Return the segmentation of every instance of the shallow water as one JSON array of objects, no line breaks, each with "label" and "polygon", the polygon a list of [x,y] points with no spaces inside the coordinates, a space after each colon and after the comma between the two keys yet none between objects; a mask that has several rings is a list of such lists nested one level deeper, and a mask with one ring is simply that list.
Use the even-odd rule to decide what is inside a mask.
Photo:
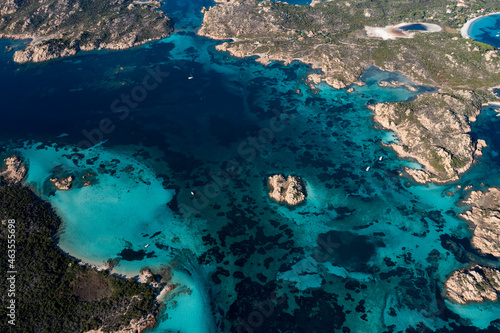
[{"label": "shallow water", "polygon": [[[190,31],[200,24],[202,2],[171,1],[163,9],[179,20],[178,32],[167,39],[122,52],[101,51],[43,64],[17,65],[10,62],[12,51],[1,54],[3,120],[0,124],[1,140],[18,149],[30,164],[28,181],[40,195],[50,201],[64,221],[58,244],[65,252],[97,265],[109,259],[121,258],[114,271],[135,276],[145,266],[160,270],[167,265],[173,267],[174,279],[192,292],[179,294],[168,301],[156,333],[171,330],[185,332],[224,331],[285,332],[346,330],[353,332],[385,332],[393,324],[397,332],[424,324],[437,331],[448,324],[485,328],[498,312],[498,303],[465,307],[443,304],[441,286],[450,272],[467,264],[456,259],[448,244],[466,242],[471,233],[456,215],[465,209],[455,205],[464,195],[463,186],[471,184],[477,189],[498,184],[498,121],[492,108],[484,111],[474,126],[474,136],[486,139],[489,145],[480,161],[456,183],[440,186],[417,186],[397,174],[406,165],[418,166],[415,162],[402,160],[381,144],[396,139],[374,123],[367,105],[387,101],[404,101],[434,89],[423,86],[415,93],[403,88],[382,88],[376,84],[382,80],[409,81],[401,75],[368,68],[362,78],[367,84],[349,93],[321,84],[311,89],[304,81],[311,69],[301,64],[263,66],[250,59],[235,59],[214,50],[215,42],[197,36]],[[277,205],[267,197],[266,177],[274,173],[299,174],[306,183],[308,198],[305,204],[294,208]],[[129,106],[121,97],[135,92],[152,69],[169,74],[136,105]],[[73,174],[81,178],[91,172],[94,184],[69,191],[54,191],[48,178]],[[110,119],[113,130],[101,131],[102,119]],[[0,41],[0,51],[7,45],[22,46],[22,42]],[[76,146],[87,148],[85,142],[99,144],[91,149],[72,151]],[[118,99],[120,110],[111,106]],[[484,180],[484,169],[490,176]]]}]

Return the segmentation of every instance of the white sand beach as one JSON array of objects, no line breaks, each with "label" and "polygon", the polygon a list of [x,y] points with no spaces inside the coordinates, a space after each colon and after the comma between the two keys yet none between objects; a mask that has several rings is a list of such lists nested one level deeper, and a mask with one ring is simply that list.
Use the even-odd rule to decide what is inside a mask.
[{"label": "white sand beach", "polygon": [[469,34],[469,31],[472,24],[476,21],[484,17],[490,16],[493,15],[500,14],[500,12],[494,12],[496,13],[492,13],[477,17],[466,22],[461,29],[460,32],[463,38],[471,38]]}]

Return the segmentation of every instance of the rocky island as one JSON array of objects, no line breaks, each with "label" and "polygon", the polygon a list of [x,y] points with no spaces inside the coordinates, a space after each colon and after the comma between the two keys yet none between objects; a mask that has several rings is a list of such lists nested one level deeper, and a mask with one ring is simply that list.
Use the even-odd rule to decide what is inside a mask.
[{"label": "rocky island", "polygon": [[496,188],[489,188],[486,192],[478,191],[471,192],[468,198],[461,204],[472,205],[471,209],[461,214],[459,216],[470,222],[473,230],[473,234],[471,242],[473,246],[485,254],[489,254],[500,258],[500,189]]},{"label": "rocky island", "polygon": [[13,60],[19,63],[41,62],[57,58],[74,55],[80,51],[89,51],[99,49],[120,50],[140,45],[152,40],[168,37],[173,32],[173,22],[161,11],[157,10],[161,5],[159,1],[142,2],[130,0],[97,0],[93,1],[75,0],[27,0],[21,1],[7,0],[0,3],[0,38],[21,39],[33,39],[26,48],[15,52]]},{"label": "rocky island", "polygon": [[460,304],[466,304],[472,302],[482,302],[487,300],[492,301],[497,301],[500,293],[500,271],[493,269],[476,265],[467,269],[462,269],[454,272],[445,284],[446,296],[452,300]]},{"label": "rocky island", "polygon": [[[321,74],[313,73],[309,77],[313,83],[323,81],[338,89],[360,84],[359,78],[367,66],[374,65],[384,70],[401,72],[414,82],[439,87],[436,93],[420,95],[413,103],[386,103],[373,107],[375,121],[397,134],[400,143],[391,145],[401,156],[417,160],[425,168],[421,170],[406,169],[407,173],[420,183],[431,182],[442,183],[454,180],[471,166],[485,144],[470,137],[470,125],[479,113],[483,103],[498,99],[487,89],[500,82],[500,56],[492,46],[462,38],[458,28],[473,12],[471,8],[449,13],[446,9],[447,1],[417,1],[410,4],[402,0],[388,2],[376,1],[317,2],[310,6],[296,6],[281,2],[246,0],[233,0],[228,2],[222,1],[204,12],[203,26],[198,33],[203,36],[220,40],[232,40],[216,47],[238,57],[257,56],[257,61],[267,64],[273,61],[281,61],[288,64],[294,60],[309,64],[314,68],[321,70]],[[443,28],[420,34],[389,40],[368,34],[365,27],[377,27],[398,26],[403,22],[414,22],[415,17]],[[500,10],[500,4],[488,3],[491,11]],[[417,9],[426,8],[425,12]]]},{"label": "rocky island", "polygon": [[291,206],[297,205],[303,202],[306,197],[305,192],[305,188],[302,181],[299,177],[295,177],[290,175],[286,178],[282,174],[278,174],[272,176],[268,178],[268,183],[270,190],[269,197],[273,199],[279,203],[285,203]]},{"label": "rocky island", "polygon": [[59,190],[67,191],[71,189],[73,184],[74,176],[70,175],[70,176],[63,178],[51,178],[50,181],[55,187]]}]

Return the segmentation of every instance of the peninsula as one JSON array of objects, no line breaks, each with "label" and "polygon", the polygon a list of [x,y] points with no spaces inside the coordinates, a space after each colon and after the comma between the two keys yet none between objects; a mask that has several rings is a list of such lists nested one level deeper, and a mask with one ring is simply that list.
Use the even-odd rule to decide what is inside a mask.
[{"label": "peninsula", "polygon": [[150,41],[167,37],[173,32],[173,23],[162,11],[156,10],[161,6],[160,2],[155,0],[146,2],[127,0],[97,0],[93,1],[77,0],[27,0],[21,1],[7,0],[0,3],[0,38],[21,39],[32,39],[26,48],[15,52],[13,60],[19,63],[41,62],[57,58],[74,55],[80,51],[89,51],[99,49],[120,50],[140,45]]}]

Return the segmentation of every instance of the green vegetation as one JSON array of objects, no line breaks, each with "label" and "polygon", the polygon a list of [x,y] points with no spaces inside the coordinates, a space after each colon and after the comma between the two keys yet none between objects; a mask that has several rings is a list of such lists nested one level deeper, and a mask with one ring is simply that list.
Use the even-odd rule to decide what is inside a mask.
[{"label": "green vegetation", "polygon": [[69,50],[75,51],[95,49],[100,47],[123,48],[137,45],[152,39],[167,37],[173,30],[172,21],[161,11],[155,9],[160,6],[160,2],[153,2],[146,4],[135,4],[133,0],[114,1],[102,0],[88,1],[84,0],[59,1],[55,0],[24,0],[0,4],[0,12],[5,12],[0,17],[0,33],[14,37],[40,37],[35,43],[38,47],[48,47],[49,53],[60,56],[60,53]]},{"label": "green vegetation", "polygon": [[[107,331],[114,330],[126,325],[133,319],[138,319],[156,310],[155,293],[148,285],[139,284],[133,280],[120,278],[105,271],[98,272],[88,267],[79,265],[76,261],[55,248],[53,237],[60,223],[47,203],[42,202],[28,188],[17,186],[0,186],[0,220],[16,219],[16,253],[14,265],[17,271],[15,296],[17,318],[15,328],[7,323],[7,278],[8,258],[6,248],[2,249],[0,257],[0,279],[4,282],[0,283],[0,292],[3,296],[0,313],[3,319],[0,323],[0,332],[81,332],[102,327]],[[0,244],[7,247],[8,228],[5,222],[0,227]]]}]

